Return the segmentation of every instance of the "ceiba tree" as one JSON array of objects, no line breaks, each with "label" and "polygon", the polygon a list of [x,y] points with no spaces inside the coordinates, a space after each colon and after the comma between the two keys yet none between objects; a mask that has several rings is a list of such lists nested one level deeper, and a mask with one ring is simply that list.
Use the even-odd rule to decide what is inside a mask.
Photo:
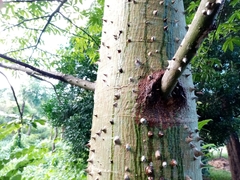
[{"label": "ceiba tree", "polygon": [[183,1],[157,1],[153,0],[143,1],[116,1],[106,0],[103,20],[104,22],[102,34],[99,66],[95,92],[93,122],[91,132],[91,139],[89,143],[90,151],[88,169],[88,179],[198,179],[202,179],[201,168],[203,164],[201,163],[200,138],[198,134],[198,121],[193,84],[191,76],[191,68],[188,64],[204,38],[214,27],[213,22],[222,2],[216,1],[203,0],[200,4],[194,19],[186,35],[186,28]]},{"label": "ceiba tree", "polygon": [[202,180],[201,169],[203,165],[201,162],[200,139],[198,132],[198,119],[195,100],[194,90],[189,62],[195,54],[202,41],[214,27],[214,20],[223,4],[222,0],[202,0],[191,25],[187,31],[182,0],[167,0],[161,1],[149,0],[145,1],[141,0],[116,1],[106,0],[105,3],[99,65],[96,84],[70,75],[45,71],[9,57],[1,53],[0,57],[17,64],[16,67],[1,63],[1,67],[23,71],[33,75],[41,75],[54,78],[90,90],[95,90],[93,120],[91,132],[91,138],[88,145],[90,149],[87,172],[88,172],[88,179],[126,179],[193,179]]}]

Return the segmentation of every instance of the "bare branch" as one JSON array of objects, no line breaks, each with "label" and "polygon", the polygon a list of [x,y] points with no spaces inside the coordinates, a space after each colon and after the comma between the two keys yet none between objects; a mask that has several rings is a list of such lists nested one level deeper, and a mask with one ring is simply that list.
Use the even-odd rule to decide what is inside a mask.
[{"label": "bare branch", "polygon": [[202,42],[204,38],[208,36],[208,33],[215,29],[214,25],[213,23],[219,11],[220,7],[224,5],[224,0],[217,0],[211,3],[207,0],[202,0],[197,11],[190,27],[174,56],[170,62],[168,67],[166,71],[163,76],[162,81],[161,88],[162,92],[165,97],[169,96],[174,88],[179,78],[191,60],[195,55],[197,50]]},{"label": "bare branch", "polygon": [[9,81],[7,77],[4,73],[0,71],[0,72],[6,79],[12,91],[14,98],[15,101],[19,112],[21,123],[24,123],[22,122],[23,116],[23,111],[21,111],[20,106],[17,99],[14,89]]},{"label": "bare branch", "polygon": [[28,74],[39,75],[55,79],[80,87],[84,89],[94,91],[95,89],[95,83],[85,80],[77,78],[71,75],[64,74],[57,72],[53,72],[45,70],[42,70],[25,63],[9,57],[5,55],[1,54],[0,53],[0,58],[2,58],[16,64],[21,65],[19,66],[12,66],[6,65],[2,63],[1,62],[0,67],[2,67],[10,69],[17,70],[28,73]]},{"label": "bare branch", "polygon": [[5,54],[7,54],[17,52],[23,51],[27,49],[33,48],[36,46],[34,45],[30,45],[32,46],[28,46],[24,48],[12,50],[4,53]]},{"label": "bare branch", "polygon": [[26,2],[29,3],[44,2],[63,2],[59,0],[15,0],[17,1],[13,0],[15,1],[5,1],[4,4],[13,3],[22,3]]},{"label": "bare branch", "polygon": [[51,25],[63,32],[67,33],[74,36],[81,38],[86,39],[86,37],[78,35],[74,33],[71,33],[67,31],[66,30],[59,27],[52,23],[49,24]]},{"label": "bare branch", "polygon": [[64,18],[68,21],[74,26],[78,29],[79,29],[89,36],[95,43],[98,47],[99,45],[99,43],[88,33],[82,28],[81,28],[72,22],[72,20],[67,17],[60,12],[58,13],[61,14],[63,18]]},{"label": "bare branch", "polygon": [[65,2],[66,4],[67,0],[63,0],[56,9],[49,17],[46,24],[45,25],[42,30],[39,36],[35,45],[35,47],[32,52],[31,56],[29,58],[30,60],[34,52],[41,40],[41,38],[43,34],[47,28],[50,23],[52,19],[55,15],[55,14],[59,12],[60,8],[64,5]]},{"label": "bare branch", "polygon": [[44,81],[52,85],[53,88],[57,98],[59,102],[60,105],[61,103],[59,96],[58,96],[56,88],[52,82],[51,84],[51,82],[37,76],[32,73],[28,73],[27,71],[27,74],[39,80]]},{"label": "bare branch", "polygon": [[32,21],[40,19],[43,19],[51,16],[49,15],[45,16],[43,16],[29,19],[25,19],[22,21],[16,24],[12,24],[8,23],[10,26],[11,24],[11,26],[4,29],[2,30],[5,31],[12,28],[19,26],[22,24],[26,22]]}]

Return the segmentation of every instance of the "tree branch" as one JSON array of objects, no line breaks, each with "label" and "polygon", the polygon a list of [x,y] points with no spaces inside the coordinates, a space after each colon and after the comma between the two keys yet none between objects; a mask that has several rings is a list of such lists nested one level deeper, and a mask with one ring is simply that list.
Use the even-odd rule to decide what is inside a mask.
[{"label": "tree branch", "polygon": [[42,16],[34,18],[29,19],[25,19],[20,22],[16,24],[12,24],[8,23],[10,26],[11,24],[11,26],[4,29],[2,30],[5,31],[12,28],[17,27],[26,22],[32,21],[40,19],[44,19],[45,18],[50,17],[50,15],[45,15],[47,16]]},{"label": "tree branch", "polygon": [[53,72],[39,69],[23,62],[19,61],[2,54],[0,54],[0,58],[2,58],[16,64],[21,65],[19,66],[11,66],[1,63],[0,62],[0,67],[9,68],[7,69],[17,70],[28,73],[28,74],[39,75],[55,79],[80,87],[84,89],[94,91],[95,89],[95,83],[85,80],[77,78],[71,75],[68,75],[57,72]]},{"label": "tree branch", "polygon": [[63,2],[60,0],[16,0],[12,1],[5,1],[4,4],[11,3],[21,3],[25,2],[29,3],[44,2]]},{"label": "tree branch", "polygon": [[20,117],[21,123],[24,123],[22,122],[23,118],[23,109],[21,112],[20,106],[17,99],[14,89],[8,79],[6,75],[0,71],[0,75],[1,73],[6,79],[12,91],[14,98],[15,101],[17,106]]},{"label": "tree branch", "polygon": [[224,0],[202,0],[190,26],[190,27],[173,58],[169,61],[169,65],[166,71],[163,76],[162,80],[161,89],[164,97],[169,96],[177,83],[178,79],[182,74],[185,69],[191,60],[195,55],[197,50],[202,42],[204,38],[208,36],[208,33],[215,29],[214,25],[213,23],[219,11],[220,7],[224,5]]},{"label": "tree branch", "polygon": [[61,14],[63,18],[64,18],[68,21],[74,26],[78,29],[79,29],[89,36],[94,42],[97,46],[99,46],[99,42],[98,44],[97,41],[88,33],[82,28],[81,28],[72,22],[72,20],[67,17],[60,12],[58,13]]},{"label": "tree branch", "polygon": [[58,95],[57,92],[55,85],[52,83],[51,82],[39,77],[32,73],[28,73],[27,71],[27,74],[39,80],[44,81],[50,84],[51,84],[51,85],[53,88],[57,98],[59,102],[59,104],[62,104]]},{"label": "tree branch", "polygon": [[60,9],[64,4],[65,2],[66,4],[67,0],[63,0],[56,9],[49,17],[46,24],[45,25],[42,30],[39,36],[35,45],[35,47],[32,52],[31,56],[29,58],[30,60],[35,50],[40,42],[41,38],[43,34],[46,30],[52,19],[55,15],[57,13],[61,10]]},{"label": "tree branch", "polygon": [[60,30],[61,31],[66,33],[80,38],[87,39],[86,37],[78,35],[74,33],[72,33],[66,30],[59,27],[52,23],[49,24],[56,28]]}]

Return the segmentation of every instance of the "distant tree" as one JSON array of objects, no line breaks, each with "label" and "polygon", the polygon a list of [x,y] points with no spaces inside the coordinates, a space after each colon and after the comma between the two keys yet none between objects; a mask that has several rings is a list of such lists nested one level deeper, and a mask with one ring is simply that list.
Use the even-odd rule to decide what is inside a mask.
[{"label": "distant tree", "polygon": [[[56,92],[49,101],[44,104],[43,109],[49,120],[54,127],[61,127],[63,139],[70,143],[72,147],[72,151],[77,157],[80,156],[86,160],[88,155],[86,154],[88,153],[86,145],[90,137],[91,120],[92,116],[93,106],[93,92],[82,89],[74,86],[70,86],[65,83],[59,82],[56,86]],[[96,79],[97,66],[91,62],[92,60],[87,56],[86,51],[79,53],[77,48],[79,44],[78,39],[72,38],[70,41],[69,47],[64,48],[59,51],[59,53],[63,53],[63,59],[58,63],[56,65],[58,71],[65,73],[69,73],[79,78],[84,79],[91,81],[95,81]],[[64,58],[66,56],[69,58]]]}]

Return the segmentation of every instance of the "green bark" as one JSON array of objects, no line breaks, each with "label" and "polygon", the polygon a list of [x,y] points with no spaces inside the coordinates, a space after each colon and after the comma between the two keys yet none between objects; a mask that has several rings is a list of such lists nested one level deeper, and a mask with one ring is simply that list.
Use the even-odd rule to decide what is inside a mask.
[{"label": "green bark", "polygon": [[201,180],[200,154],[197,150],[199,147],[199,141],[197,129],[197,121],[196,106],[191,77],[190,66],[186,69],[171,97],[167,99],[162,98],[160,93],[161,83],[161,78],[167,66],[167,60],[172,58],[186,32],[185,27],[184,10],[182,1],[157,1],[153,0],[141,1],[118,1],[106,0],[103,20],[104,22],[102,37],[102,44],[100,50],[100,60],[95,92],[93,124],[91,130],[90,151],[88,169],[88,179],[118,180],[119,179],[177,179],[181,180],[186,179],[196,179]]}]

